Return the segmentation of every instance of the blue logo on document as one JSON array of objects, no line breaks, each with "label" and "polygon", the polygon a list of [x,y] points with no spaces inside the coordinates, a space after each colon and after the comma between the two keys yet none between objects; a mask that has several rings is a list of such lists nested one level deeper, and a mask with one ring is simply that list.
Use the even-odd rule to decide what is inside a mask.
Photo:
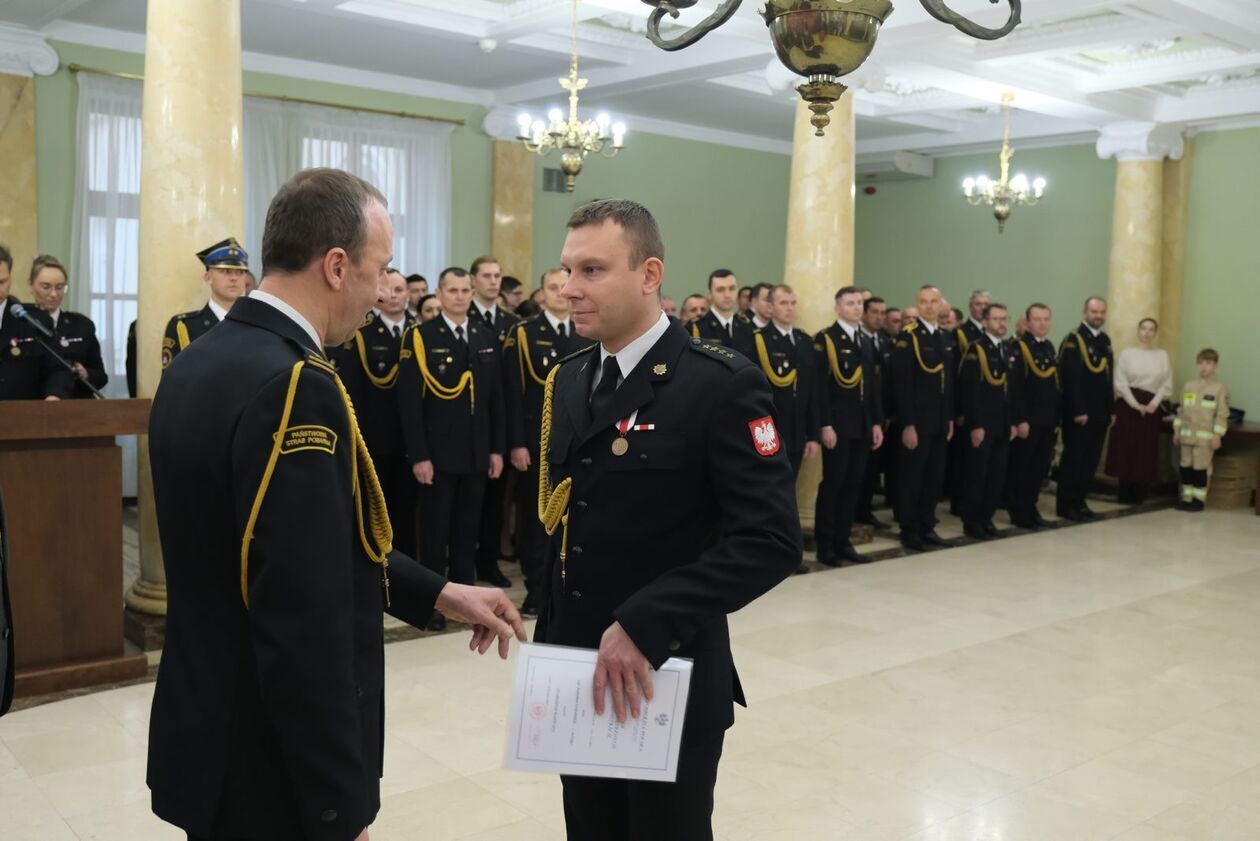
[{"label": "blue logo on document", "polygon": [[669,723],[670,719],[668,713],[661,713],[656,716],[656,723],[660,726],[664,727]]}]

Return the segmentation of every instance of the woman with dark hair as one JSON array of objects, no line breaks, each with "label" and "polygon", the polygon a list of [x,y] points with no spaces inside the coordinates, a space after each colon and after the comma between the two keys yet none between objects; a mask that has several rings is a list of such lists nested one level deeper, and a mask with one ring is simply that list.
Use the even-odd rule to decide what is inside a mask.
[{"label": "woman with dark hair", "polygon": [[1156,345],[1158,322],[1152,318],[1145,318],[1138,325],[1138,346],[1122,350],[1117,359],[1113,382],[1116,393],[1116,422],[1111,432],[1106,462],[1106,473],[1119,479],[1119,502],[1132,504],[1140,503],[1158,479],[1158,448],[1163,416],[1161,403],[1172,394],[1172,375],[1168,353]]},{"label": "woman with dark hair", "polygon": [[439,315],[441,311],[441,306],[435,294],[426,294],[420,297],[416,305],[416,311],[420,322],[426,322],[431,320]]}]

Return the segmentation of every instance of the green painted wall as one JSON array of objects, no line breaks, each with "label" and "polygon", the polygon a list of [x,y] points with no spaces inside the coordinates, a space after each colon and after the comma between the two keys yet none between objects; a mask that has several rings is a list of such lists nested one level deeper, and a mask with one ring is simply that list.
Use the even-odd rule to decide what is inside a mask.
[{"label": "green painted wall", "polygon": [[782,281],[790,163],[789,156],[643,134],[629,134],[627,147],[614,159],[590,158],[578,179],[574,194],[542,192],[543,167],[559,167],[555,155],[537,161],[533,254],[535,273],[558,262],[570,213],[581,203],[597,198],[627,198],[648,206],[662,228],[666,252],[665,293],[678,299],[692,292],[705,292],[709,272],[723,266],[735,272],[741,284]]},{"label": "green painted wall", "polygon": [[1260,352],[1257,348],[1252,304],[1260,287],[1260,139],[1260,128],[1199,134],[1191,174],[1188,215],[1184,307],[1179,370],[1186,376],[1194,376],[1194,356],[1200,348],[1213,347],[1221,354],[1219,377],[1230,386],[1232,405],[1246,409],[1250,420],[1260,420]]},{"label": "green painted wall", "polygon": [[[243,77],[244,94],[287,96],[332,104],[424,114],[466,120],[466,125],[456,128],[452,137],[452,255],[480,254],[488,247],[491,186],[491,140],[480,130],[485,108],[479,106],[247,71]],[[48,77],[36,77],[36,125],[39,208],[39,245],[42,250],[63,256],[70,253],[72,197],[75,175],[75,123],[78,85],[64,66],[74,63],[110,71],[142,74],[143,55],[61,42],[52,42],[61,57],[62,69]]]},{"label": "green painted wall", "polygon": [[1106,293],[1114,185],[1114,162],[1100,160],[1091,145],[1017,151],[1012,171],[1045,176],[1049,182],[1046,198],[1036,207],[1015,209],[1001,236],[989,209],[968,206],[960,191],[963,177],[985,173],[997,177],[997,153],[938,159],[932,180],[881,183],[872,197],[858,188],[856,226],[856,281],[900,306],[911,304],[919,287],[928,282],[939,286],[952,304],[966,311],[967,298],[974,288],[990,289],[996,299],[1018,310],[1039,299],[1054,309],[1054,335],[1064,332],[1078,319],[1085,296]]}]

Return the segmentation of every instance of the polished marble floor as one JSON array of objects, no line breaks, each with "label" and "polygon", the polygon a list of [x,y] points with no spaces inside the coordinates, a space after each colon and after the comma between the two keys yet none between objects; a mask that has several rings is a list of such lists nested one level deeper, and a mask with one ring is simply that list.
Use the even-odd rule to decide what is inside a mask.
[{"label": "polished marble floor", "polygon": [[[1243,511],[1187,515],[1168,510],[793,578],[731,620],[736,657],[751,703],[730,733],[717,791],[716,831],[725,841],[1256,841],[1260,834],[1260,520]],[[461,634],[395,643],[387,647],[389,693],[384,806],[371,835],[373,841],[535,840],[563,838],[556,779],[500,771],[510,664],[472,658]],[[152,686],[142,684],[35,707],[0,719],[0,837],[6,841],[182,841],[183,835],[150,816],[144,782],[146,723]]]}]

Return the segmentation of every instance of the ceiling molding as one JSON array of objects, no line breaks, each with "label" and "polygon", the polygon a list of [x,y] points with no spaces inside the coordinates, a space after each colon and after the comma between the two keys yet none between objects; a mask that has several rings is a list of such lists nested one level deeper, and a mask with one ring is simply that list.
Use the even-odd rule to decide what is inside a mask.
[{"label": "ceiling molding", "polygon": [[55,50],[49,45],[45,36],[39,33],[23,28],[0,24],[0,73],[22,76],[49,75],[56,72],[59,65],[59,58]]}]

